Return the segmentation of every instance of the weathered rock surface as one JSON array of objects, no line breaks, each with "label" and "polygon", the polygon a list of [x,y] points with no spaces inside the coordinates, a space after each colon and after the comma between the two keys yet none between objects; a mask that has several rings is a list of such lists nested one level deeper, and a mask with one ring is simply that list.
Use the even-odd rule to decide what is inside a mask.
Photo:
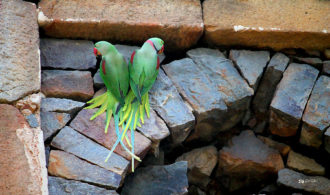
[{"label": "weathered rock surface", "polygon": [[121,176],[115,173],[102,168],[98,166],[94,165],[82,160],[71,154],[62,151],[56,150],[51,150],[50,154],[48,172],[50,175],[62,177],[66,179],[70,179],[77,180],[106,187],[113,189],[117,189],[120,185],[122,178]]},{"label": "weathered rock surface", "polygon": [[[91,121],[90,119],[93,115],[98,109],[89,109],[80,111],[74,120],[70,124],[71,127],[79,132],[84,135],[88,137],[107,148],[111,150],[113,146],[117,139],[117,136],[115,132],[114,120],[112,119],[109,126],[108,132],[106,135],[104,132],[106,118],[106,114],[104,113],[95,119]],[[150,148],[151,144],[151,141],[139,133],[135,131],[135,149],[134,153],[139,157],[143,158]],[[118,145],[114,152],[127,159],[131,161],[131,156],[120,146]],[[131,136],[131,133],[127,133],[129,140]],[[128,144],[124,141],[123,141],[127,148],[129,148]],[[120,127],[120,131],[122,130]]]},{"label": "weathered rock surface", "polygon": [[36,19],[37,15],[35,5],[30,3],[17,0],[11,1],[1,1],[0,20],[1,25],[0,30],[0,102],[5,103],[13,102],[29,94],[40,91],[40,80],[39,41],[39,34],[38,25]]},{"label": "weathered rock surface", "polygon": [[185,153],[176,159],[176,162],[183,161],[187,161],[188,165],[188,179],[190,184],[200,185],[198,186],[206,187],[210,180],[209,177],[217,163],[218,159],[218,155],[217,150],[214,146],[206,146],[208,147],[198,148],[193,150],[189,152]]},{"label": "weathered rock surface", "polygon": [[330,152],[330,128],[329,126],[324,135],[325,138],[324,139],[324,145],[325,149],[329,154]]},{"label": "weathered rock surface", "polygon": [[301,64],[291,63],[287,69],[284,73],[282,79],[278,85],[273,99],[270,106],[270,126],[269,128],[272,134],[278,135],[283,137],[294,136],[296,133],[304,111],[307,101],[312,90],[316,79],[319,72],[314,68],[305,64]]},{"label": "weathered rock surface", "polygon": [[91,69],[96,69],[96,60],[95,56],[93,52],[94,45],[92,41],[82,40],[53,39],[40,39],[40,47],[41,55],[40,53],[41,61],[41,66],[44,68],[70,69],[84,70]]},{"label": "weathered rock surface", "polygon": [[42,100],[41,107],[41,111],[48,112],[58,112],[67,113],[71,115],[71,116],[75,115],[78,111],[82,109],[85,104],[85,103],[72,100],[63,98],[43,98]]},{"label": "weathered rock surface", "polygon": [[194,125],[195,121],[194,115],[192,113],[191,109],[182,99],[177,90],[170,79],[166,76],[164,72],[160,68],[157,79],[149,93],[150,106],[156,111],[165,122],[168,126],[171,132],[171,139],[174,144],[178,144],[182,142],[186,139]]},{"label": "weathered rock surface", "polygon": [[289,152],[290,152],[291,148],[290,146],[273,140],[270,138],[258,135],[257,137],[265,144],[274,149],[280,152],[280,154],[284,157],[285,155],[286,157]]},{"label": "weathered rock surface", "polygon": [[164,139],[168,136],[170,135],[169,129],[167,127],[164,121],[157,115],[153,109],[150,109],[150,117],[149,119],[145,113],[145,120],[141,127],[137,127],[137,128],[141,133],[152,141],[152,146],[151,144],[152,150],[152,152],[157,156],[159,152],[159,147],[160,141]]},{"label": "weathered rock surface", "polygon": [[31,114],[25,117],[25,118],[29,124],[30,127],[35,128],[39,127],[39,123],[37,117],[33,114]]},{"label": "weathered rock surface", "polygon": [[229,56],[232,61],[233,59],[233,61],[241,73],[243,77],[247,80],[250,86],[255,90],[257,89],[259,81],[263,73],[263,71],[267,64],[270,58],[270,55],[268,51],[260,51],[238,50],[231,50]]},{"label": "weathered rock surface", "polygon": [[313,159],[307,157],[293,151],[290,151],[287,162],[287,167],[292,169],[303,173],[309,175],[323,175],[325,174],[325,170],[324,167],[319,164]]},{"label": "weathered rock surface", "polygon": [[298,4],[293,1],[279,0],[266,3],[261,3],[257,1],[229,1],[205,0],[203,3],[203,15],[205,30],[205,39],[210,44],[221,46],[241,46],[265,48],[269,47],[278,50],[289,48],[302,48],[314,50],[321,50],[329,48],[330,38],[329,34],[330,30],[330,25],[325,18],[328,18],[328,14],[330,10],[330,2],[326,1],[303,1]]},{"label": "weathered rock surface", "polygon": [[35,114],[39,115],[39,111],[41,100],[41,93],[36,93],[27,96],[19,100],[14,104],[16,108],[18,108],[23,115],[26,116],[33,114]]},{"label": "weathered rock surface", "polygon": [[255,185],[263,181],[276,177],[277,171],[284,168],[283,160],[280,154],[275,150],[270,148],[261,141],[262,140],[257,139],[252,131],[248,130],[249,131],[244,131],[238,136],[234,137],[228,147],[222,148],[219,153],[219,163],[217,175],[222,183],[229,191],[233,191],[245,187]]},{"label": "weathered rock surface", "polygon": [[78,100],[85,101],[89,99],[93,96],[94,92],[93,87],[93,82],[90,71],[74,71],[52,70],[42,70],[42,85],[41,89],[44,94],[48,97],[67,98]]},{"label": "weathered rock surface", "polygon": [[46,140],[56,133],[62,128],[66,125],[67,122],[71,119],[70,115],[65,113],[47,112],[42,112],[40,113],[41,121],[41,128],[43,132],[44,137],[44,141]]},{"label": "weathered rock surface", "polygon": [[93,78],[93,82],[95,87],[98,88],[106,87],[105,86],[105,85],[100,75],[100,71],[98,68],[98,70],[95,74]]},{"label": "weathered rock surface", "polygon": [[323,64],[323,68],[322,72],[323,74],[327,74],[330,75],[330,60],[326,61],[324,61]]},{"label": "weathered rock surface", "polygon": [[330,180],[324,177],[316,176],[307,176],[301,173],[288,169],[284,168],[286,169],[283,169],[278,172],[278,176],[277,183],[280,185],[295,189],[296,190],[302,190],[306,192],[309,192],[317,194],[321,194],[325,195],[329,193],[330,189]]},{"label": "weathered rock surface", "polygon": [[199,49],[194,49],[187,52],[187,55],[193,59],[185,58],[180,60],[174,61],[169,64],[163,66],[166,73],[185,100],[187,100],[193,109],[197,120],[195,131],[189,139],[201,139],[207,141],[213,139],[216,134],[223,130],[227,130],[237,124],[242,118],[248,107],[249,100],[253,94],[253,90],[252,90],[234,67],[231,61],[221,57],[223,56],[218,50],[205,49],[202,51]]},{"label": "weathered rock surface", "polygon": [[77,38],[96,40],[109,40],[112,42],[124,41],[134,43],[141,43],[151,37],[161,37],[164,41],[168,50],[188,48],[197,42],[203,33],[203,26],[202,11],[200,1],[194,0],[171,1],[170,5],[166,0],[153,1],[147,0],[129,2],[117,0],[111,3],[105,0],[98,1],[97,4],[88,1],[78,2],[73,0],[49,1],[44,0],[39,3],[39,15],[38,20],[40,27],[44,29],[46,35],[54,37]]},{"label": "weathered rock surface", "polygon": [[324,51],[324,55],[326,59],[330,59],[330,49],[325,49]]},{"label": "weathered rock surface", "polygon": [[322,143],[322,134],[330,124],[330,77],[325,76],[321,76],[317,81],[313,89],[311,96],[308,101],[307,105],[305,109],[304,114],[302,119],[303,123],[300,139],[300,143],[310,146],[318,148]]},{"label": "weathered rock surface", "polygon": [[[29,195],[40,194],[48,194],[47,183],[47,175],[42,134],[40,128],[30,128],[23,115],[19,111],[18,109],[10,105],[4,104],[0,104],[0,155],[0,180],[0,194],[25,194]],[[21,4],[16,2],[11,5],[18,7],[18,9],[24,9],[19,6],[27,6],[29,5]]]},{"label": "weathered rock surface", "polygon": [[322,60],[320,58],[310,57],[294,57],[294,58],[298,63],[302,63],[311,65],[316,68],[320,70],[322,69]]},{"label": "weathered rock surface", "polygon": [[103,194],[111,195],[115,195],[119,194],[117,192],[113,190],[109,190],[99,187],[85,183],[79,182],[80,181],[68,180],[59,177],[55,177],[49,176],[48,181],[49,195],[87,195],[85,194],[92,195],[105,195]]},{"label": "weathered rock surface", "polygon": [[289,61],[288,57],[281,53],[276,53],[271,59],[260,82],[258,89],[253,100],[253,109],[258,119],[268,119],[269,111],[269,106],[270,104],[276,89],[277,84],[279,83],[287,66]]},{"label": "weathered rock surface", "polygon": [[175,194],[180,195],[187,194],[188,190],[187,167],[187,162],[177,162],[171,165],[161,166],[150,166],[142,168],[137,169],[134,174],[129,175],[127,179],[124,186],[121,194],[124,195],[133,194],[137,195],[154,194]]},{"label": "weathered rock surface", "polygon": [[73,154],[77,156],[101,167],[116,173],[124,177],[126,173],[128,166],[129,162],[122,157],[116,154],[112,154],[111,158],[105,163],[105,159],[111,150],[107,149],[87,138],[71,128],[67,126],[61,130],[51,142],[51,146],[65,151],[66,152]]}]

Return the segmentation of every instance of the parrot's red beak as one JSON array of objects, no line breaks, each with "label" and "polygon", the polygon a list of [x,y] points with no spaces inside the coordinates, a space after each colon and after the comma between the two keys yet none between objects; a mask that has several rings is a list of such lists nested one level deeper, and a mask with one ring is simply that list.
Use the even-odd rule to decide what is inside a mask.
[{"label": "parrot's red beak", "polygon": [[98,52],[96,48],[94,48],[94,52],[93,50],[95,56],[97,56],[97,52]]},{"label": "parrot's red beak", "polygon": [[158,54],[162,54],[164,51],[164,44],[162,47],[158,52]]}]

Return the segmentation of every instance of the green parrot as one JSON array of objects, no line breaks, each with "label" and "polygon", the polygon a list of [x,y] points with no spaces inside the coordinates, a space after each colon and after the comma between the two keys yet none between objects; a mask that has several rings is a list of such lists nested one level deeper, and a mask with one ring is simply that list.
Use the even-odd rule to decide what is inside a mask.
[{"label": "green parrot", "polygon": [[127,96],[125,100],[125,105],[123,109],[124,115],[121,121],[120,125],[126,122],[126,126],[123,131],[124,137],[129,127],[133,137],[133,132],[136,128],[136,124],[140,126],[138,120],[140,119],[143,124],[144,122],[144,115],[146,111],[148,118],[150,117],[150,108],[149,101],[148,92],[153,85],[157,77],[159,71],[160,63],[158,55],[164,51],[164,41],[159,38],[150,38],[143,44],[141,48],[133,52],[129,64],[129,68],[130,84],[131,90]]},{"label": "green parrot", "polygon": [[[97,112],[92,116],[90,120],[94,119],[105,111],[106,111],[106,118],[105,133],[107,133],[110,122],[112,115],[114,116],[115,124],[115,130],[118,138],[117,139],[105,161],[107,161],[110,157],[117,145],[120,143],[123,148],[132,156],[132,162],[134,162],[134,159],[141,161],[141,159],[134,154],[134,149],[132,149],[132,153],[123,143],[122,140],[122,136],[124,136],[129,146],[134,148],[134,144],[131,145],[126,135],[122,133],[120,133],[119,129],[120,115],[124,115],[122,110],[125,104],[125,99],[128,93],[129,89],[129,70],[127,64],[122,56],[115,47],[111,43],[104,41],[100,41],[95,44],[94,53],[96,56],[101,57],[100,68],[100,75],[107,89],[107,92],[87,102],[93,104],[85,108],[89,109],[101,106]],[[131,142],[134,143],[134,138]]]}]

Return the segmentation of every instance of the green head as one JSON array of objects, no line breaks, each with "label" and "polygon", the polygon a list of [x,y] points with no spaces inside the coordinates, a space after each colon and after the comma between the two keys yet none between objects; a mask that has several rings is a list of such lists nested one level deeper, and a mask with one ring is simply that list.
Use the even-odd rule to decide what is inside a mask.
[{"label": "green head", "polygon": [[162,39],[155,37],[153,38],[151,38],[146,41],[148,43],[155,49],[158,54],[159,54],[163,53],[164,49],[164,41]]},{"label": "green head", "polygon": [[114,52],[117,51],[115,47],[110,43],[106,41],[100,41],[96,43],[95,42],[94,53],[96,56],[100,56],[105,55],[110,52]]}]

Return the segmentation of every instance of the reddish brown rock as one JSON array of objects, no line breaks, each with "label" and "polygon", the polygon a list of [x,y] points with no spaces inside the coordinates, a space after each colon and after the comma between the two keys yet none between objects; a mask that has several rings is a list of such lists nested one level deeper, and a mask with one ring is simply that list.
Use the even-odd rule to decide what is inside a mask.
[{"label": "reddish brown rock", "polygon": [[[94,112],[95,112],[99,109],[92,109],[88,110],[84,110],[80,111],[73,121],[70,124],[71,127],[76,130],[83,134],[99,143],[110,150],[116,141],[117,136],[115,132],[114,121],[112,118],[108,131],[108,135],[104,133],[104,128],[105,124],[106,114],[104,113],[92,121],[88,119],[90,119]],[[139,133],[135,131],[135,154],[140,157],[143,158],[146,154],[150,148],[151,144],[150,140]],[[131,156],[119,145],[114,152],[127,159],[130,160]],[[128,144],[124,141],[123,141],[125,145],[129,148]],[[130,133],[127,133],[129,140],[130,138]]]},{"label": "reddish brown rock", "polygon": [[304,173],[308,175],[324,175],[325,173],[325,168],[316,162],[315,160],[308,157],[300,154],[293,151],[290,151],[287,161],[287,167],[300,172]]},{"label": "reddish brown rock", "polygon": [[232,1],[205,0],[203,3],[203,14],[205,29],[205,38],[207,42],[214,45],[229,46],[244,46],[264,48],[269,47],[278,50],[286,48],[300,48],[322,50],[330,47],[330,24],[327,19],[330,11],[330,1],[302,1],[298,3],[294,1],[280,0],[268,2],[230,0]]},{"label": "reddish brown rock", "polygon": [[37,18],[36,7],[34,4],[18,0],[13,0],[11,1],[1,1],[0,6],[0,51],[0,102],[4,103],[13,102],[29,94],[40,91],[40,72],[39,49],[39,38],[38,25],[36,19]]},{"label": "reddish brown rock", "polygon": [[0,194],[25,194],[29,195],[40,194],[48,194],[47,183],[47,173],[45,159],[45,155],[42,134],[40,128],[30,128],[25,119],[18,109],[10,105],[0,104],[0,155],[0,180]]},{"label": "reddish brown rock", "polygon": [[317,77],[319,72],[318,70],[306,64],[301,64],[291,63],[284,73],[282,79],[278,85],[273,99],[270,105],[270,124],[269,128],[272,134],[273,134],[285,137],[294,136],[297,132],[307,101],[312,90]]},{"label": "reddish brown rock", "polygon": [[42,70],[42,85],[41,89],[44,94],[48,97],[68,98],[78,100],[85,101],[89,99],[93,96],[94,92],[93,87],[93,80],[89,71],[74,71],[52,70]]},{"label": "reddish brown rock", "polygon": [[281,155],[275,150],[270,148],[261,141],[262,140],[257,139],[252,131],[248,130],[249,131],[244,131],[238,136],[234,137],[228,147],[222,148],[219,153],[219,163],[217,175],[224,186],[230,191],[234,191],[248,186],[255,185],[268,179],[275,178],[278,171],[284,167],[283,161]]},{"label": "reddish brown rock", "polygon": [[282,156],[285,156],[290,152],[291,148],[290,146],[273,140],[267,137],[262,136],[258,135],[257,137],[264,143],[270,147],[274,149],[279,151]]},{"label": "reddish brown rock", "polygon": [[82,160],[71,154],[62,151],[56,150],[52,150],[50,153],[48,172],[50,175],[62,177],[66,179],[70,179],[77,180],[94,184],[113,189],[117,189],[120,185],[122,178],[121,176],[115,173],[102,168],[98,166],[94,165]]},{"label": "reddish brown rock", "polygon": [[48,36],[64,38],[79,38],[97,40],[109,40],[113,42],[123,41],[140,44],[151,37],[161,37],[165,42],[165,47],[167,50],[178,49],[185,49],[190,47],[197,42],[203,32],[203,24],[201,4],[199,0],[192,0],[170,1],[160,0],[154,1],[150,0],[134,1],[127,1],[117,0],[110,2],[106,0],[102,0],[95,2],[84,0],[85,1],[65,0],[42,0],[39,4],[39,13],[38,22]]}]

